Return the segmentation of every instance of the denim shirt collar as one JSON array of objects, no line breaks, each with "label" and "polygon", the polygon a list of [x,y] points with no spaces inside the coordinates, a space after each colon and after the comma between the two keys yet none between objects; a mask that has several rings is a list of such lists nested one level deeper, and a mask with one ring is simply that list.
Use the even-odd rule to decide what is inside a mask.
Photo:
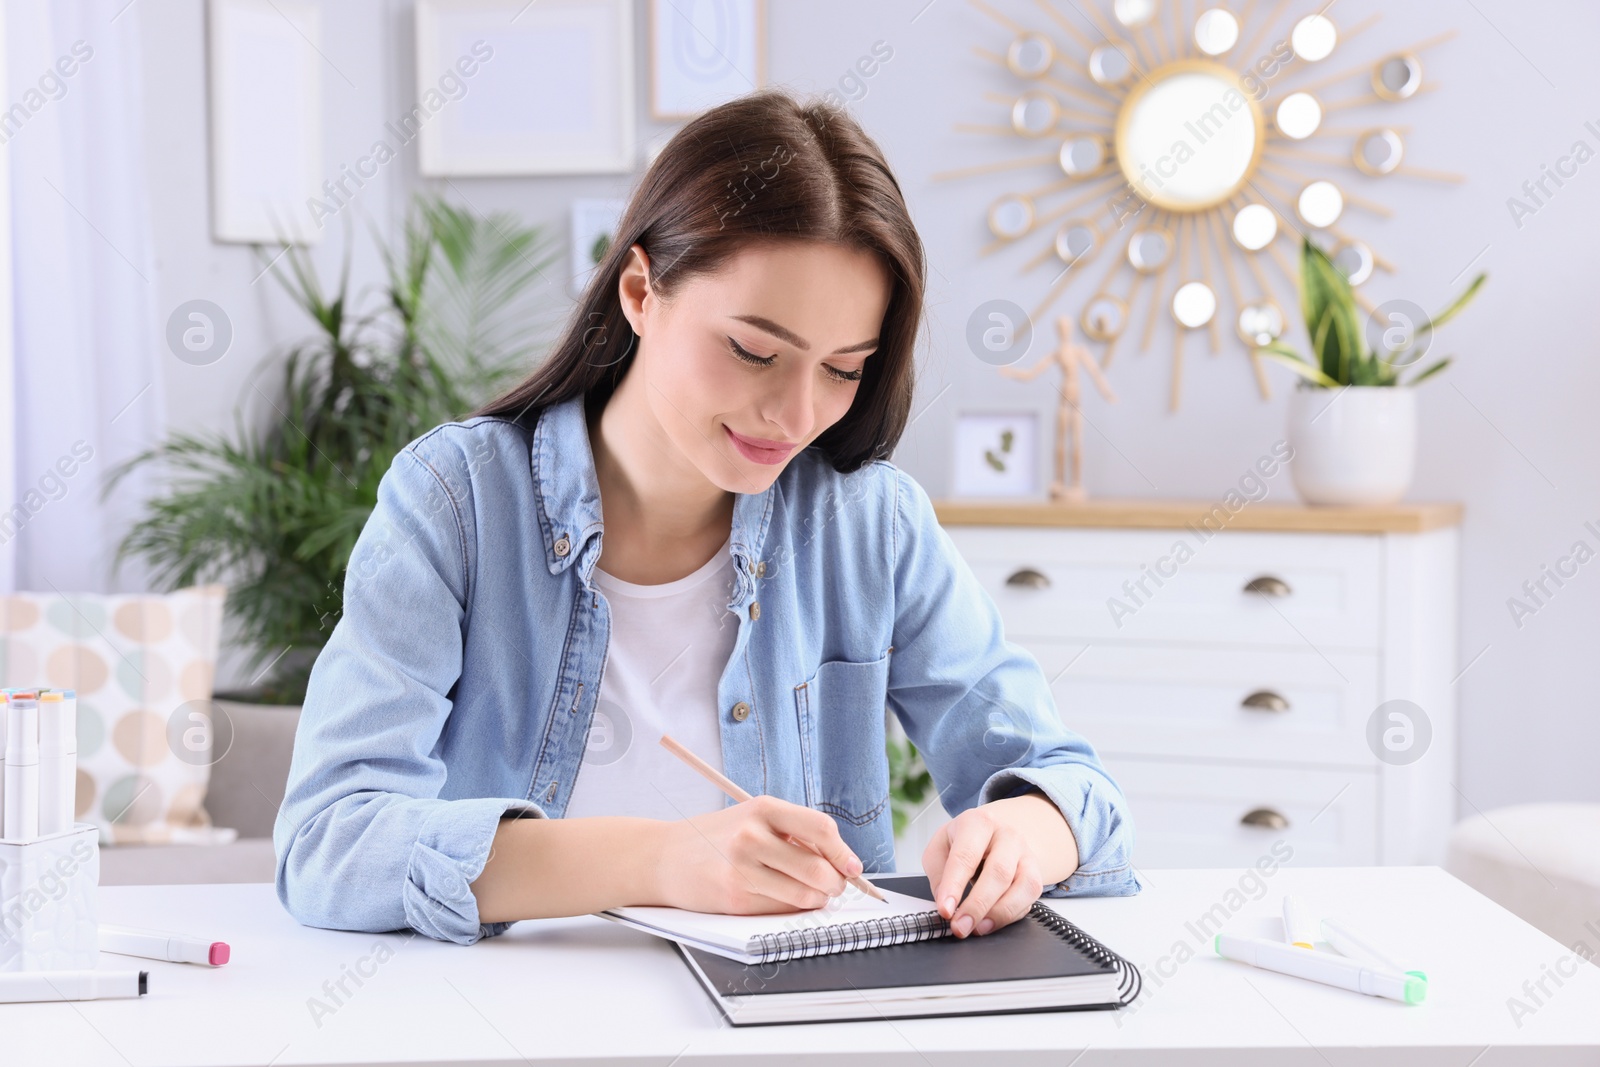
[{"label": "denim shirt collar", "polygon": [[[555,575],[579,561],[579,572],[586,589],[590,585],[592,571],[598,560],[604,537],[600,491],[587,424],[583,394],[550,405],[541,410],[533,435],[530,460],[541,506],[540,522],[547,567]],[[754,594],[754,573],[773,510],[775,483],[759,494],[736,493],[730,544],[737,580],[732,610],[743,606]]]}]

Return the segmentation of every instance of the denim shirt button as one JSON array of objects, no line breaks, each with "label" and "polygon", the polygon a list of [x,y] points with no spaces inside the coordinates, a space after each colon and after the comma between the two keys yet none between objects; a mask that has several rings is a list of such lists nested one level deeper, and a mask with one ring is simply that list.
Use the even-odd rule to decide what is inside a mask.
[{"label": "denim shirt button", "polygon": [[570,547],[570,542],[566,535],[562,535],[555,542],[553,546],[555,553],[558,557],[563,557],[568,554]]},{"label": "denim shirt button", "polygon": [[756,565],[755,572],[757,578],[764,577],[766,573],[767,565],[765,561],[761,561]]},{"label": "denim shirt button", "polygon": [[760,616],[760,606],[759,601],[752,601],[749,613],[752,621],[758,620]]},{"label": "denim shirt button", "polygon": [[735,704],[731,710],[731,714],[735,721],[742,722],[748,718],[750,711],[748,703],[742,701]]}]

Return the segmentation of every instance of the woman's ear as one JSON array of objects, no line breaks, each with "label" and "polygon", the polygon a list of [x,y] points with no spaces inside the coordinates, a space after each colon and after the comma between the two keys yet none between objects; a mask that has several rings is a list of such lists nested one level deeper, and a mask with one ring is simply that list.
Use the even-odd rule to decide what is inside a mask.
[{"label": "woman's ear", "polygon": [[642,246],[636,243],[630,247],[619,278],[619,297],[622,311],[636,335],[643,335],[642,324],[645,300],[652,296],[649,278],[649,258]]}]

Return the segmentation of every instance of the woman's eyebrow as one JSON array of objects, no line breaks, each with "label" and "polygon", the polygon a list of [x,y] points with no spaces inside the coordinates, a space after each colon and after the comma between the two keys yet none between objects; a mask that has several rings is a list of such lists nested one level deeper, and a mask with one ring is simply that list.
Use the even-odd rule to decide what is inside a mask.
[{"label": "woman's eyebrow", "polygon": [[[754,315],[734,315],[733,318],[763,330],[803,351],[810,351],[809,343],[793,332],[767,318]],[[837,349],[833,354],[841,355],[874,349],[878,344],[878,339],[874,338],[855,344]]]}]

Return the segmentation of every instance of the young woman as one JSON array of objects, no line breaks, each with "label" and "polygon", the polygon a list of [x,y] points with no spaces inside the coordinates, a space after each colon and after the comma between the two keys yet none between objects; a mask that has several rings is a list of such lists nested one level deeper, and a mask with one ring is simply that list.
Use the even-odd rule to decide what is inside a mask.
[{"label": "young woman", "polygon": [[[348,930],[401,929],[468,944],[520,920],[647,903],[737,914],[822,907],[856,872],[894,869],[884,711],[891,708],[923,755],[950,820],[921,858],[956,936],[983,935],[1022,916],[1039,895],[1136,893],[1127,804],[1088,743],[1062,725],[1037,661],[1004,637],[998,612],[937,522],[925,490],[887,460],[907,423],[924,282],[923,249],[883,154],[844,111],[767,90],[709,111],[680,130],[648,170],[557,348],[527,381],[468,419],[434,428],[396,456],[348,565],[343,614],[312,672],[276,838],[278,897],[302,923]],[[734,804],[658,744],[668,732],[756,796]]]}]

